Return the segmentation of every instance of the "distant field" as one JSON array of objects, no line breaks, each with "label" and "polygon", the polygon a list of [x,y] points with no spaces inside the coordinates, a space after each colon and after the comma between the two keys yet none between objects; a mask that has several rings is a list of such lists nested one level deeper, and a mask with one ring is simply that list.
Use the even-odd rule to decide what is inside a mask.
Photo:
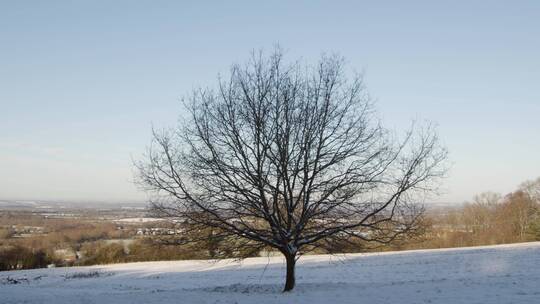
[{"label": "distant field", "polygon": [[297,287],[291,294],[281,294],[284,266],[280,257],[247,259],[241,262],[224,260],[218,262],[198,261],[148,262],[86,267],[78,267],[4,272],[0,273],[0,285],[1,303],[258,303],[449,303],[540,303],[540,242],[506,245],[451,249],[362,254],[305,256],[300,261],[297,272]]}]

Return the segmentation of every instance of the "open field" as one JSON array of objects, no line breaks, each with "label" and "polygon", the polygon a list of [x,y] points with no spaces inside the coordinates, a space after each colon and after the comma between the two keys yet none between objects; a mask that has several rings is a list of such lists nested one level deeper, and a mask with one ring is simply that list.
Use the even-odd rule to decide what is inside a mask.
[{"label": "open field", "polygon": [[14,271],[0,273],[0,290],[2,303],[256,303],[260,304],[267,303],[540,303],[540,242],[505,245],[450,249],[361,254],[304,256],[300,261],[297,270],[297,288],[290,294],[281,294],[284,269],[283,261],[280,257],[264,258],[251,258],[243,261],[223,260],[217,262],[199,261],[149,262],[98,266]]}]

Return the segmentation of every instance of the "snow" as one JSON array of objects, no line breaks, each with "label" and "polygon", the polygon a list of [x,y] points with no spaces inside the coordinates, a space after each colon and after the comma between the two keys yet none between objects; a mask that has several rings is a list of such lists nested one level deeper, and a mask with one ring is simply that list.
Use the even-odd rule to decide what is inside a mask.
[{"label": "snow", "polygon": [[[284,277],[284,261],[281,257],[253,258],[245,260],[150,262],[83,267],[63,268],[0,272],[0,303],[203,303],[388,303],[540,303],[540,242],[507,245],[435,250],[423,250],[383,253],[303,256],[297,264],[297,287],[293,292],[285,294],[280,293]],[[13,284],[13,280],[17,280],[20,284]]]},{"label": "snow", "polygon": [[162,221],[165,219],[159,218],[141,217],[137,217],[135,218],[125,218],[116,220],[116,222],[133,223],[146,223]]}]

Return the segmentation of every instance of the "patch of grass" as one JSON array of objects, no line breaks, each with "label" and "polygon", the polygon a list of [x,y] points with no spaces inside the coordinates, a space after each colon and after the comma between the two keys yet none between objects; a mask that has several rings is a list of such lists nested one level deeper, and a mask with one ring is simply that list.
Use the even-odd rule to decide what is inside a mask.
[{"label": "patch of grass", "polygon": [[2,279],[0,282],[3,285],[14,285],[24,283],[29,283],[29,280],[26,278],[14,278],[9,276],[7,277]]},{"label": "patch of grass", "polygon": [[73,279],[79,279],[96,278],[113,275],[113,273],[109,272],[92,271],[90,272],[77,272],[64,275],[64,279],[66,280]]}]

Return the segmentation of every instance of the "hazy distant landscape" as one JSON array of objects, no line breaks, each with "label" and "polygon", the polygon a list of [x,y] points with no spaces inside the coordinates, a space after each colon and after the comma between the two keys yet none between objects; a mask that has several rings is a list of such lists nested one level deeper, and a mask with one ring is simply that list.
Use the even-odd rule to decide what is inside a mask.
[{"label": "hazy distant landscape", "polygon": [[[174,222],[157,217],[147,203],[98,203],[35,201],[5,201],[0,201],[0,270],[9,270],[163,260],[207,259],[245,257],[241,251],[226,248],[235,248],[234,242],[212,238],[212,229],[192,231],[181,221]],[[336,245],[336,251],[340,253],[384,251],[488,245],[540,240],[540,222],[539,209],[540,179],[525,182],[514,192],[504,196],[491,192],[480,194],[464,204],[452,203],[426,203],[422,220],[418,225],[418,232],[388,245],[374,245],[363,241]],[[199,237],[200,241],[182,245],[169,243],[170,239],[181,238],[187,235]],[[263,256],[278,253],[269,247],[246,254],[250,257]],[[317,250],[311,253],[325,253]]]}]

